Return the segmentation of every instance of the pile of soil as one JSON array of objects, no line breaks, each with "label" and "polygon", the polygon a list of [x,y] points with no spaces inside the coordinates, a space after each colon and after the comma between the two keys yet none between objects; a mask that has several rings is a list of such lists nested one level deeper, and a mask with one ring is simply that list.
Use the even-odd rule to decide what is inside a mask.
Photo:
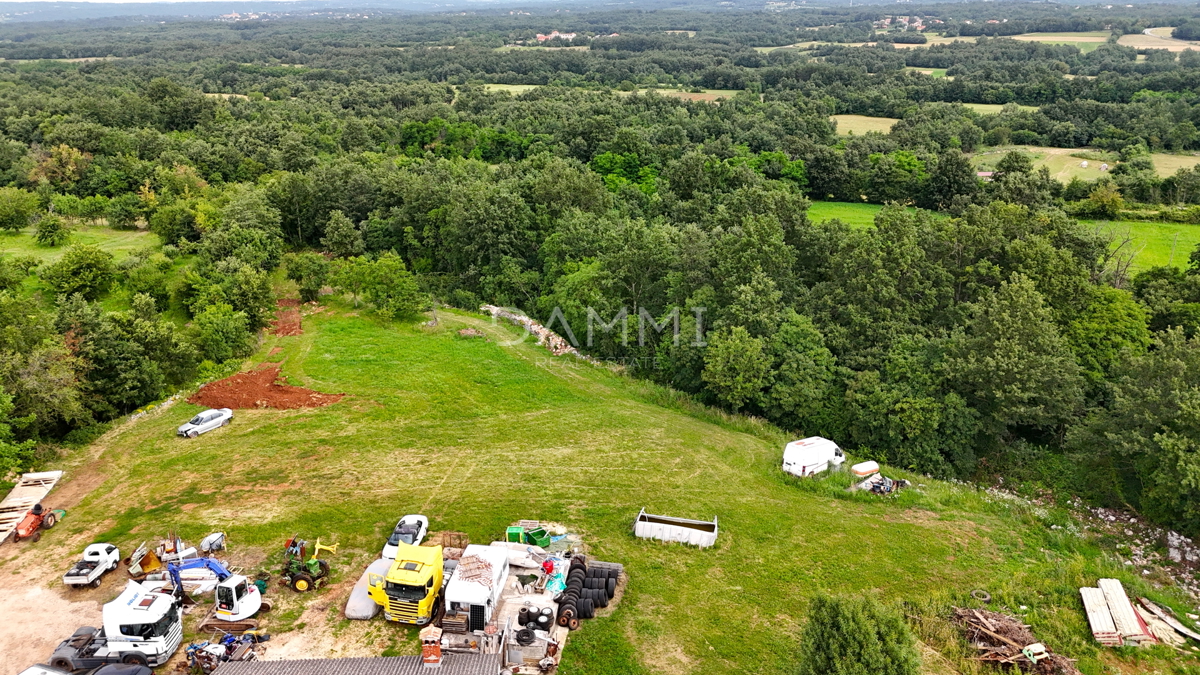
[{"label": "pile of soil", "polygon": [[272,324],[270,334],[281,336],[297,336],[303,334],[300,312],[298,308],[300,304],[299,299],[277,299],[277,306],[276,319]]},{"label": "pile of soil", "polygon": [[238,374],[203,386],[187,401],[211,408],[230,408],[237,409],[260,408],[291,409],[327,406],[340,401],[345,394],[323,394],[306,388],[288,385],[281,377],[279,364],[271,364],[256,370]]}]

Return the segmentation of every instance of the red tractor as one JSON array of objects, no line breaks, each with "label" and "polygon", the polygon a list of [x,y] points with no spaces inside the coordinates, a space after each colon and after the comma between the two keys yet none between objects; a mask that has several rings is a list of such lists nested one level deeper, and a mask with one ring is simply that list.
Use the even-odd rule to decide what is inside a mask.
[{"label": "red tractor", "polygon": [[40,540],[42,529],[51,529],[67,513],[62,509],[47,510],[40,504],[36,504],[17,525],[13,534],[14,543],[22,539],[31,539],[35,542]]}]

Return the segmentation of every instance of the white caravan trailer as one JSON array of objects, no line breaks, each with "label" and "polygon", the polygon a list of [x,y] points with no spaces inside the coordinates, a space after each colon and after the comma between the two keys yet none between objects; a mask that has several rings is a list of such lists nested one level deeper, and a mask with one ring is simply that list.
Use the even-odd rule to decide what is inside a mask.
[{"label": "white caravan trailer", "polygon": [[831,468],[835,469],[841,466],[846,460],[844,452],[833,441],[820,437],[811,437],[800,440],[793,441],[785,445],[782,468],[787,473],[801,477],[810,476],[827,470]]}]

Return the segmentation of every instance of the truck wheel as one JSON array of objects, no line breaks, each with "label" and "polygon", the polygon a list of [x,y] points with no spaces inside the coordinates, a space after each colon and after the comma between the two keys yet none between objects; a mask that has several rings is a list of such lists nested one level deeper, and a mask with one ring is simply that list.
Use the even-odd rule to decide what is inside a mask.
[{"label": "truck wheel", "polygon": [[98,588],[101,584],[101,580],[100,578],[96,578],[96,579],[89,583],[92,588]]},{"label": "truck wheel", "polygon": [[292,577],[291,586],[292,589],[297,592],[306,592],[313,587],[313,579],[308,573],[300,573]]},{"label": "truck wheel", "polygon": [[121,662],[125,664],[148,666],[148,660],[144,655],[136,653],[130,653],[122,657]]}]

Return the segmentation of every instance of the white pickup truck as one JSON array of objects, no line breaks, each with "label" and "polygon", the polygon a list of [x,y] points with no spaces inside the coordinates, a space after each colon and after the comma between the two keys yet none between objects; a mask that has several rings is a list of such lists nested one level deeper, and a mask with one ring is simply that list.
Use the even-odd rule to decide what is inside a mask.
[{"label": "white pickup truck", "polygon": [[117,568],[120,560],[120,552],[116,546],[106,543],[96,543],[86,547],[80,560],[64,575],[63,580],[64,585],[76,587],[87,586],[98,587],[104,574]]}]

